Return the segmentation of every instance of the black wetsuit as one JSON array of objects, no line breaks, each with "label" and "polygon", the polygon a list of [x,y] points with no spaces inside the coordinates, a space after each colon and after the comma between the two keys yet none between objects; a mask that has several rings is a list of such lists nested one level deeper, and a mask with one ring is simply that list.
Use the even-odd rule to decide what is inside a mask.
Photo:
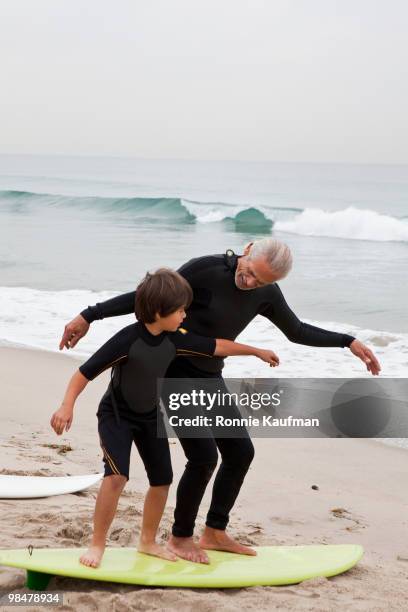
[{"label": "black wetsuit", "polygon": [[[353,336],[329,331],[301,322],[287,304],[277,283],[250,290],[239,290],[235,284],[235,272],[239,257],[231,251],[227,253],[194,258],[182,266],[178,271],[190,284],[193,290],[193,300],[182,326],[200,335],[234,340],[257,315],[265,316],[282,331],[290,341],[300,344],[321,347],[347,347],[354,340]],[[178,486],[173,534],[177,536],[190,536],[193,532],[195,519],[207,484],[216,466],[217,458],[217,445],[222,457],[222,462],[215,479],[211,503],[206,523],[210,528],[225,529],[230,513],[254,454],[253,446],[249,436],[242,438],[202,438],[179,439],[188,459],[185,471]],[[222,385],[223,358],[217,357],[211,358],[188,356],[179,356],[170,365],[165,377],[195,378],[206,377],[219,378]],[[90,323],[95,320],[134,312],[135,295],[133,291],[87,308],[81,314]]]},{"label": "black wetsuit", "polygon": [[182,328],[175,332],[164,332],[158,335],[151,334],[143,323],[137,322],[126,327],[118,332],[78,368],[88,380],[92,380],[107,368],[112,367],[112,378],[108,388],[101,400],[97,413],[98,419],[98,428],[105,466],[105,475],[120,474],[129,478],[129,467],[131,446],[134,440],[145,467],[151,486],[170,484],[172,480],[171,462],[167,438],[159,438],[157,434],[158,420],[162,418],[157,406],[158,393],[157,380],[164,377],[170,363],[177,355],[196,354],[211,358],[216,346],[215,338],[201,337]]}]

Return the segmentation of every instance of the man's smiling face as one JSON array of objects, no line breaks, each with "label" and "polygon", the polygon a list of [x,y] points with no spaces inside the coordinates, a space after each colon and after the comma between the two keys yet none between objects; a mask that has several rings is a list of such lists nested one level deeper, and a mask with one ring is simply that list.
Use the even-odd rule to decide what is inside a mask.
[{"label": "man's smiling face", "polygon": [[237,287],[242,290],[249,290],[264,286],[275,282],[281,278],[280,275],[273,271],[266,259],[267,258],[261,256],[253,260],[251,260],[246,254],[240,257],[239,256],[235,276],[235,283]]}]

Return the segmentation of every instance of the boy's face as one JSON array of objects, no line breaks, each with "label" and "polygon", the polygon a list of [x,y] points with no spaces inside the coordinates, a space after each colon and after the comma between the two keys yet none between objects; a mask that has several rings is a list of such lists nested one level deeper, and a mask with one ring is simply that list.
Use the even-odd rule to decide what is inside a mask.
[{"label": "boy's face", "polygon": [[185,309],[184,307],[181,307],[169,315],[162,317],[157,314],[156,316],[156,320],[160,325],[163,331],[177,331],[186,316]]}]

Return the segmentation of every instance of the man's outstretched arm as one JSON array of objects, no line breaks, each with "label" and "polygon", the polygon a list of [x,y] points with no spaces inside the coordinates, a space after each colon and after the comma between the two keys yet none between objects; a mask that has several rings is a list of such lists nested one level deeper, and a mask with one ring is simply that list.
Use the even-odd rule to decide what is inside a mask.
[{"label": "man's outstretched arm", "polygon": [[286,336],[291,341],[300,344],[319,347],[346,347],[350,349],[352,353],[358,357],[365,363],[367,370],[374,375],[378,375],[381,368],[377,359],[371,350],[353,336],[346,334],[331,331],[302,322],[298,318],[288,305],[278,285],[274,283],[273,290],[273,300],[262,309],[259,314],[263,315],[276,325]]},{"label": "man's outstretched arm", "polygon": [[123,294],[86,308],[80,314],[88,323],[105,318],[134,313],[135,307],[135,301],[136,291],[133,291]]},{"label": "man's outstretched arm", "polygon": [[73,348],[77,343],[87,332],[91,323],[96,320],[115,316],[119,316],[133,313],[135,308],[135,298],[136,292],[132,291],[115,297],[86,308],[69,323],[65,326],[63,335],[59,345],[59,349],[68,348]]},{"label": "man's outstretched arm", "polygon": [[[90,325],[93,321],[105,318],[133,313],[135,308],[135,300],[136,290],[88,307],[84,310],[65,326],[63,335],[59,345],[59,349],[68,348],[73,348],[82,337],[86,335]],[[213,263],[214,256],[204,256],[206,257],[193,258],[177,270],[194,288],[194,278],[202,272],[208,270]]]}]

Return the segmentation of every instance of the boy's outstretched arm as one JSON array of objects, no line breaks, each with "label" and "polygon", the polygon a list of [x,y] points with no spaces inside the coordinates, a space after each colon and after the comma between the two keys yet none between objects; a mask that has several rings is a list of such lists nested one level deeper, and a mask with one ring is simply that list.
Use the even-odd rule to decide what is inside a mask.
[{"label": "boy's outstretched arm", "polygon": [[222,339],[216,338],[216,345],[214,353],[215,356],[227,356],[250,355],[256,356],[266,362],[272,367],[279,366],[279,358],[273,351],[266,349],[262,349],[228,340],[226,339]]},{"label": "boy's outstretched arm", "polygon": [[61,407],[52,416],[50,423],[58,435],[63,434],[64,429],[69,430],[72,421],[74,404],[78,396],[83,390],[89,381],[95,378],[106,369],[127,359],[128,351],[134,340],[134,336],[135,324],[127,326],[118,332],[111,338],[88,359],[85,363],[80,366],[78,370],[72,377],[68,385]]},{"label": "boy's outstretched arm", "polygon": [[51,417],[50,424],[57,434],[60,435],[64,432],[64,428],[67,432],[71,425],[73,417],[73,411],[76,399],[89,382],[87,378],[78,370],[77,370],[72,377],[67,387],[61,406]]},{"label": "boy's outstretched arm", "polygon": [[189,331],[184,328],[179,328],[179,330],[171,335],[174,343],[176,347],[177,355],[186,356],[204,356],[211,357],[213,356],[222,357],[244,355],[252,355],[257,357],[268,363],[273,367],[279,365],[279,357],[272,351],[267,349],[263,349],[239,343],[226,339],[214,338],[202,336]]}]

